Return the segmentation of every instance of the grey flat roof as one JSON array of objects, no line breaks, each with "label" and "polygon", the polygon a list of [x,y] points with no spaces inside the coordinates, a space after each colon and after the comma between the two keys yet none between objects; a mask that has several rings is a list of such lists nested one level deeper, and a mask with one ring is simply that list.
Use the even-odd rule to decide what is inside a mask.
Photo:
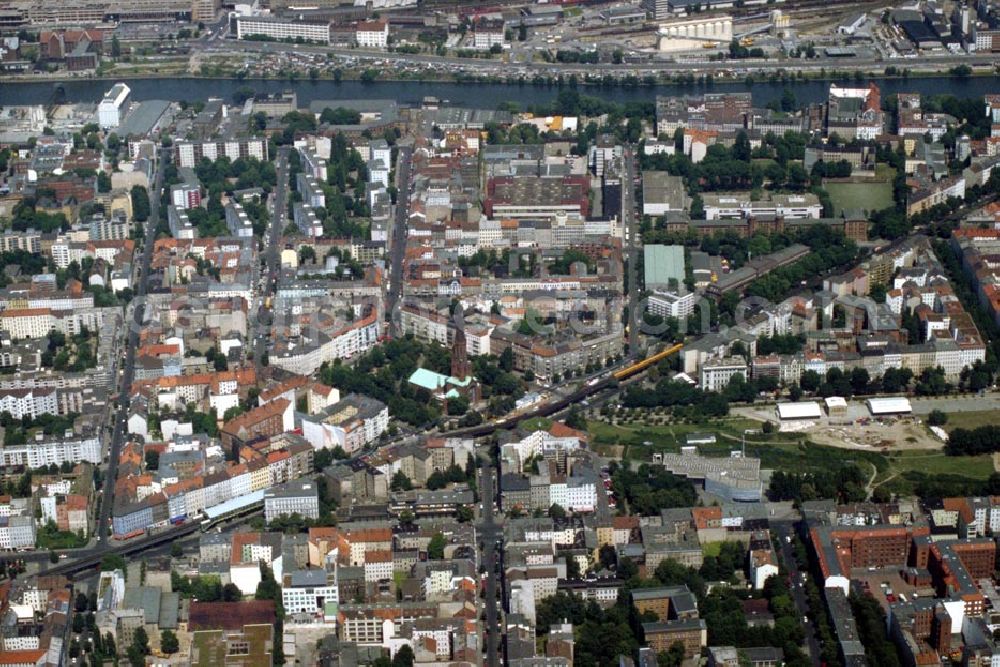
[{"label": "grey flat roof", "polygon": [[656,623],[646,623],[642,624],[643,630],[647,633],[679,630],[706,629],[705,620],[700,618],[691,618],[689,619],[679,619]]},{"label": "grey flat roof", "polygon": [[147,135],[163,115],[169,107],[170,101],[158,100],[147,100],[140,103],[138,107],[131,110],[117,131],[120,136],[137,135]]},{"label": "grey flat roof", "polygon": [[678,286],[682,285],[685,277],[685,263],[683,246],[673,245],[645,245],[644,250],[644,276],[647,289],[651,289],[654,286],[667,286],[671,279],[677,282]]},{"label": "grey flat roof", "polygon": [[312,497],[318,495],[318,490],[315,484],[311,478],[302,478],[304,479],[292,480],[272,487],[265,492],[264,498],[294,498],[307,496]]},{"label": "grey flat roof", "polygon": [[154,623],[159,624],[159,618],[161,606],[161,589],[150,586],[141,586],[137,587],[126,588],[124,599],[121,606],[127,609],[142,609],[144,616],[145,623]]},{"label": "grey flat roof", "polygon": [[159,629],[177,629],[180,601],[180,593],[170,592],[172,593],[162,593],[160,597],[159,624]]},{"label": "grey flat roof", "polygon": [[647,171],[642,173],[642,181],[643,203],[665,203],[674,209],[684,209],[688,203],[683,178],[679,176],[673,176],[664,171]]},{"label": "grey flat roof", "polygon": [[322,569],[310,569],[306,570],[298,570],[291,572],[291,585],[295,587],[323,587],[327,585],[328,579],[326,571]]}]

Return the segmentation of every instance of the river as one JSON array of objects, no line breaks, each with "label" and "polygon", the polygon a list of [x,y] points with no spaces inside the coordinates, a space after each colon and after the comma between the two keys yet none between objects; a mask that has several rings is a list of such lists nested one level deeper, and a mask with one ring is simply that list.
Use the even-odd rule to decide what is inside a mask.
[{"label": "river", "polygon": [[[235,91],[248,86],[260,92],[296,91],[300,108],[315,100],[360,99],[394,99],[403,104],[417,103],[425,96],[433,96],[457,106],[491,109],[506,101],[518,102],[522,108],[552,100],[558,93],[561,87],[508,84],[437,82],[373,82],[320,80],[315,81],[209,79],[197,78],[148,78],[144,79],[125,79],[135,100],[161,99],[196,101],[218,96],[230,102]],[[792,89],[799,105],[826,100],[829,82],[812,80],[787,83],[719,83],[712,85],[665,85],[632,87],[614,86],[582,86],[578,89],[583,93],[619,102],[654,100],[656,95],[693,94],[710,90],[722,92],[752,91],[755,105],[761,107],[780,97],[786,87]],[[46,104],[50,99],[57,83],[63,85],[68,102],[98,102],[113,82],[108,80],[71,80],[66,81],[8,82],[0,83],[0,105]],[[896,79],[880,81],[883,95],[905,92],[918,92],[926,95],[948,93],[960,97],[974,97],[1000,92],[1000,77],[977,77],[966,79],[935,77],[904,80]]]}]

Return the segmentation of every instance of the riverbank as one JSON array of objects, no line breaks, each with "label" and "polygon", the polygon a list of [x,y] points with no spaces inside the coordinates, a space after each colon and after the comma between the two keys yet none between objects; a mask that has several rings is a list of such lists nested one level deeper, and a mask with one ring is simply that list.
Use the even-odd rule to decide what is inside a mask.
[{"label": "riverbank", "polygon": [[744,83],[783,83],[792,84],[801,82],[904,81],[915,79],[944,79],[958,81],[973,79],[992,79],[1000,77],[1000,70],[992,68],[977,68],[966,74],[953,74],[941,69],[903,69],[896,72],[879,72],[848,68],[839,69],[803,70],[769,69],[753,70],[733,76],[712,73],[695,75],[687,72],[663,72],[658,75],[634,76],[559,74],[545,74],[504,76],[424,72],[380,75],[376,78],[366,77],[365,70],[319,70],[315,73],[294,71],[289,75],[271,77],[239,73],[193,73],[189,71],[161,71],[157,68],[104,72],[66,77],[65,72],[8,75],[3,84],[33,84],[42,82],[61,83],[68,81],[116,81],[140,79],[232,80],[247,84],[270,81],[286,81],[290,83],[334,82],[355,81],[366,83],[467,83],[522,86],[575,85],[590,88],[619,87],[651,87],[677,85],[728,85]]}]

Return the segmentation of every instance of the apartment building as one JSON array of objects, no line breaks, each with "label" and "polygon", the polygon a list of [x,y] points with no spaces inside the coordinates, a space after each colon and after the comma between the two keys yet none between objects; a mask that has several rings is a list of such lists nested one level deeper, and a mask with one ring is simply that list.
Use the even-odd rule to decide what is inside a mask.
[{"label": "apartment building", "polygon": [[33,442],[17,445],[4,445],[0,450],[0,457],[4,466],[26,466],[31,468],[68,463],[76,464],[85,461],[97,464],[102,462],[102,448],[100,440],[96,437],[84,437],[74,436],[63,439],[52,439],[40,433]]},{"label": "apartment building", "polygon": [[0,328],[6,331],[15,339],[29,339],[46,337],[49,333],[55,329],[55,318],[50,308],[16,308],[6,310],[0,313]]},{"label": "apartment building", "polygon": [[179,141],[174,143],[174,160],[179,168],[194,168],[203,158],[212,161],[224,156],[234,161],[241,158],[255,158],[262,161],[268,160],[267,141],[263,139],[251,138],[243,138],[230,140],[197,142],[187,141]]},{"label": "apartment building", "polygon": [[325,569],[295,569],[285,573],[282,579],[282,606],[287,613],[292,614],[302,613],[311,614],[324,613],[324,620],[336,621],[336,615],[327,618],[328,609],[336,609],[340,599],[337,572],[335,568],[329,571]]},{"label": "apartment building", "polygon": [[746,361],[741,357],[726,357],[718,359],[710,359],[703,364],[700,371],[700,385],[703,390],[719,392],[726,388],[734,376],[741,374],[745,380],[749,377],[749,370]]},{"label": "apartment building", "polygon": [[9,412],[16,420],[25,417],[35,418],[43,414],[49,414],[54,415],[59,414],[59,403],[57,391],[54,387],[47,388],[36,388],[0,390],[0,412]]},{"label": "apartment building", "polygon": [[35,522],[32,516],[0,516],[0,550],[21,550],[34,548],[36,539]]},{"label": "apartment building", "polygon": [[310,480],[294,480],[268,489],[264,495],[264,506],[265,520],[271,522],[277,518],[297,515],[303,519],[319,519],[319,508],[318,491],[314,482]]},{"label": "apartment building", "polygon": [[388,407],[379,401],[368,397],[356,394],[349,394],[339,402],[314,415],[302,418],[303,437],[315,448],[331,448],[340,447],[349,453],[357,451],[376,440],[388,428]]},{"label": "apartment building", "polygon": [[387,20],[378,20],[358,22],[355,32],[355,39],[359,48],[382,49],[387,48],[389,33],[389,25]]},{"label": "apartment building", "polygon": [[262,16],[240,16],[235,19],[237,39],[271,38],[278,41],[311,42],[329,45],[330,41],[330,23],[325,21],[313,21]]}]

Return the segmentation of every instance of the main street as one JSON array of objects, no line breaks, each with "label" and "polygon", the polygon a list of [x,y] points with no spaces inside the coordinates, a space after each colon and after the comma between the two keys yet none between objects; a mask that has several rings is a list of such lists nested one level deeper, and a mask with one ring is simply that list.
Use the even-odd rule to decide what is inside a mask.
[{"label": "main street", "polygon": [[[800,574],[800,568],[806,568],[808,563],[798,563],[792,543],[795,537],[794,521],[786,519],[782,520],[772,519],[770,523],[771,530],[778,538],[780,545],[781,558],[789,575],[789,588],[798,612],[805,619],[810,618],[810,612],[807,599],[805,585]],[[821,664],[821,649],[817,640],[815,622],[803,623],[807,646],[812,664],[817,665]]]},{"label": "main street", "polygon": [[390,324],[390,331],[393,336],[399,336],[397,310],[398,302],[401,296],[402,286],[403,261],[406,245],[408,211],[410,195],[410,179],[412,147],[399,147],[396,168],[396,178],[397,196],[393,226],[390,236],[390,280],[386,306]]},{"label": "main street", "polygon": [[263,367],[263,360],[269,340],[268,328],[273,324],[273,317],[266,301],[276,295],[280,274],[279,242],[285,225],[287,210],[286,198],[289,187],[288,165],[289,147],[279,147],[276,162],[276,184],[269,226],[266,234],[263,252],[264,261],[261,292],[257,310],[257,315],[254,319],[253,348],[253,356],[255,367],[259,373]]},{"label": "main street", "polygon": [[[497,544],[502,538],[502,528],[496,524],[494,518],[494,503],[499,503],[499,492],[494,489],[495,471],[493,464],[481,466],[481,490],[482,508],[480,529],[480,539],[483,545],[483,563],[487,577],[485,595],[486,664],[490,667],[496,667],[503,663],[498,652],[503,633],[500,622],[497,601],[497,581],[503,570],[502,544]],[[498,549],[500,557],[499,564],[497,559]]]},{"label": "main street", "polygon": [[137,288],[135,292],[132,321],[126,321],[127,333],[125,360],[119,386],[118,407],[114,422],[108,456],[108,465],[105,473],[99,510],[97,514],[97,528],[98,550],[109,549],[110,523],[114,497],[113,493],[121,448],[126,435],[125,428],[129,405],[129,389],[133,383],[135,357],[145,313],[145,299],[149,271],[159,216],[160,192],[163,185],[164,166],[170,159],[170,150],[164,147],[160,152],[153,186],[149,193],[150,211],[143,230],[143,250]]},{"label": "main street", "polygon": [[627,272],[628,304],[628,326],[629,357],[635,359],[639,353],[639,336],[642,322],[638,306],[639,285],[638,279],[639,243],[639,230],[636,221],[636,187],[635,158],[630,145],[626,145],[623,152],[624,172],[622,176],[622,209],[621,218],[625,241],[623,250],[626,255],[628,264]]}]

